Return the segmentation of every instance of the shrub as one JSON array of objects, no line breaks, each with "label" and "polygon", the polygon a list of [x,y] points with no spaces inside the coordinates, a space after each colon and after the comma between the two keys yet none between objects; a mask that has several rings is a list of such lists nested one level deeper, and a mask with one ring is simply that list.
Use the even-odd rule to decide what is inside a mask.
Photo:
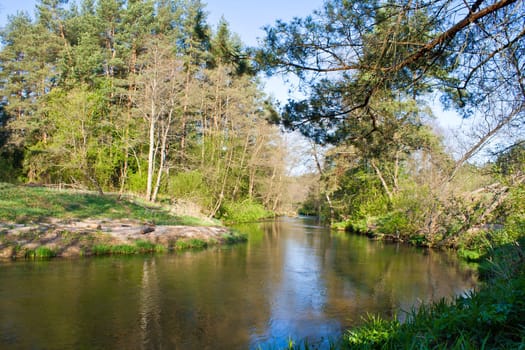
[{"label": "shrub", "polygon": [[209,192],[209,189],[205,181],[204,175],[198,171],[188,171],[186,172],[180,172],[175,175],[170,177],[168,184],[168,192],[172,197],[192,200],[203,207],[209,207],[211,204],[212,197]]},{"label": "shrub", "polygon": [[220,218],[228,222],[233,223],[239,223],[254,222],[262,219],[267,218],[274,216],[273,213],[265,209],[263,205],[255,202],[251,200],[246,200],[239,202],[229,202],[224,204],[221,210],[220,214]]},{"label": "shrub", "polygon": [[330,227],[335,230],[340,231],[347,231],[347,230],[349,226],[349,221],[341,221],[343,222],[338,222],[332,223]]}]

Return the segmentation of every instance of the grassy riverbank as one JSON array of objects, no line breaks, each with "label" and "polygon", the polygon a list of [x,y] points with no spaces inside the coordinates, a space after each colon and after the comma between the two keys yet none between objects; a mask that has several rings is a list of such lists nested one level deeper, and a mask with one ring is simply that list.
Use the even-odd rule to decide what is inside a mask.
[{"label": "grassy riverbank", "polygon": [[137,198],[120,199],[115,195],[100,196],[95,194],[52,189],[40,187],[17,186],[8,184],[0,184],[0,258],[47,258],[57,256],[72,256],[151,253],[194,248],[200,249],[213,245],[234,243],[247,240],[245,235],[233,232],[204,217],[199,218],[179,215],[168,207],[145,202]]},{"label": "grassy riverbank", "polygon": [[17,223],[45,222],[52,218],[61,220],[94,219],[120,219],[124,218],[138,220],[153,224],[172,225],[193,225],[208,226],[214,223],[206,219],[187,216],[180,216],[172,212],[167,207],[160,205],[143,201],[138,196],[119,200],[117,195],[108,194],[103,196],[92,193],[64,190],[59,190],[42,187],[18,186],[4,183],[0,183],[0,222]]},{"label": "grassy riverbank", "polygon": [[480,266],[480,273],[484,281],[480,288],[463,297],[459,297],[452,303],[443,301],[423,306],[410,315],[407,322],[401,323],[396,320],[388,321],[375,316],[369,316],[365,325],[348,331],[344,337],[344,345],[350,349],[525,349],[525,254],[523,248],[525,238],[516,243],[499,247],[488,254]]}]

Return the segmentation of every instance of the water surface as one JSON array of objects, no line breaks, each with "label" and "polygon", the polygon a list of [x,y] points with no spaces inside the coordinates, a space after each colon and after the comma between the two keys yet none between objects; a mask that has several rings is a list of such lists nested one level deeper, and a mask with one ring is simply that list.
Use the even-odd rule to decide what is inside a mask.
[{"label": "water surface", "polygon": [[475,279],[470,271],[446,254],[398,245],[371,241],[364,237],[332,232],[305,218],[293,219],[285,218],[275,221],[237,227],[249,233],[249,243],[194,252],[148,256],[63,259],[44,261],[0,262],[0,349],[236,349],[285,347],[289,339],[308,339],[308,343],[326,346],[346,329],[361,323],[364,314],[373,313],[391,317],[424,302],[463,293],[474,286]]}]

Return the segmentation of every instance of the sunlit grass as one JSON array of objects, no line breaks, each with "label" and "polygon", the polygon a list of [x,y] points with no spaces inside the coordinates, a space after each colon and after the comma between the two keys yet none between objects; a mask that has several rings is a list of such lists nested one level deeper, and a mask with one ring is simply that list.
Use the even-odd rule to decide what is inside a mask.
[{"label": "sunlit grass", "polygon": [[0,221],[17,223],[40,222],[52,217],[62,219],[81,219],[94,218],[117,219],[125,218],[138,220],[159,225],[209,225],[209,223],[197,218],[185,216],[177,216],[160,206],[142,201],[119,200],[116,195],[107,195],[101,196],[96,194],[57,190],[39,187],[15,186],[1,183],[0,190]]},{"label": "sunlit grass", "polygon": [[35,259],[46,259],[51,258],[56,256],[56,253],[52,248],[42,246],[37,248],[34,250],[30,250],[25,253],[26,258]]}]

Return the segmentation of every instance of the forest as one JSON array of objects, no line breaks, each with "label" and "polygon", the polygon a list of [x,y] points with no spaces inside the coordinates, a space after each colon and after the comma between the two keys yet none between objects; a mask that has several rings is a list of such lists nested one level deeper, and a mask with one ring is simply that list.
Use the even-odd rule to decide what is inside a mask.
[{"label": "forest", "polygon": [[[77,3],[57,0],[40,0],[33,17],[23,13],[11,16],[1,35],[0,67],[0,181],[90,189],[98,192],[135,193],[150,201],[192,202],[209,216],[240,221],[293,212],[319,215],[336,228],[424,246],[452,247],[473,259],[492,245],[514,241],[523,233],[525,209],[523,198],[525,177],[523,132],[525,96],[524,1],[488,1],[463,2],[444,0],[398,2],[330,0],[308,17],[266,26],[266,36],[256,48],[246,48],[224,19],[214,29],[207,21],[205,4],[197,0],[84,0]],[[260,80],[264,74],[295,76],[304,99],[291,99],[283,107],[273,102],[262,90]],[[466,121],[456,145],[438,127],[431,106],[437,103],[457,113]],[[286,143],[285,131],[299,131],[306,139],[299,152]],[[292,175],[291,167],[306,160],[314,166],[303,174]]]},{"label": "forest", "polygon": [[109,192],[138,194],[150,201],[188,201],[196,204],[210,217],[223,217],[243,206],[262,216],[282,211],[286,153],[278,127],[269,125],[266,120],[276,112],[260,88],[255,69],[238,37],[230,31],[228,23],[224,20],[213,30],[207,20],[204,4],[199,1],[158,1],[86,0],[77,4],[54,0],[41,0],[36,6],[34,19],[24,13],[13,15],[2,32],[2,48],[0,54],[0,179],[4,181],[87,189],[103,194]]}]

